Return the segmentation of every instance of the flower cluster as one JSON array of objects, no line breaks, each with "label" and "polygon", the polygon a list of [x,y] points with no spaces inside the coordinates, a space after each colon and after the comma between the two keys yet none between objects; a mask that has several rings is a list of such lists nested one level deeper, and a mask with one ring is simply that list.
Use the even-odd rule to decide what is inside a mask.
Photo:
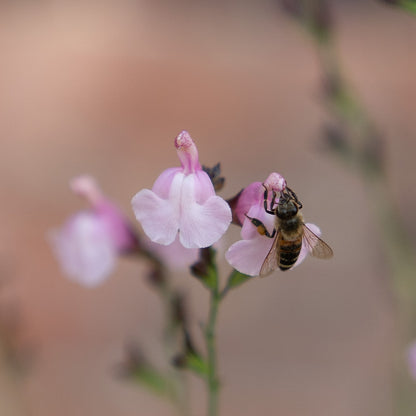
[{"label": "flower cluster", "polygon": [[[260,276],[263,263],[274,243],[272,236],[276,234],[276,216],[274,212],[279,202],[279,197],[286,188],[286,181],[279,173],[271,173],[264,182],[255,182],[246,187],[238,196],[228,202],[217,195],[213,183],[223,178],[214,179],[201,166],[196,145],[187,131],[182,131],[176,138],[174,143],[181,166],[169,168],[162,172],[153,185],[152,189],[142,189],[132,199],[131,204],[136,217],[151,242],[147,243],[141,242],[140,247],[145,246],[170,264],[178,264],[196,259],[197,249],[211,246],[223,236],[232,221],[241,226],[241,239],[230,246],[225,255],[228,262],[237,270],[249,276]],[[99,283],[112,271],[118,255],[139,248],[137,237],[128,222],[111,201],[104,197],[92,178],[84,176],[74,180],[71,185],[72,190],[88,200],[92,209],[77,214],[70,218],[62,228],[52,234],[53,245],[64,270],[69,276],[90,287]],[[304,244],[295,265],[303,261],[309,249]],[[261,234],[253,222],[253,218],[265,228],[265,232]],[[320,236],[319,228],[307,223],[309,229]],[[215,177],[218,173],[219,166],[215,166]]]}]

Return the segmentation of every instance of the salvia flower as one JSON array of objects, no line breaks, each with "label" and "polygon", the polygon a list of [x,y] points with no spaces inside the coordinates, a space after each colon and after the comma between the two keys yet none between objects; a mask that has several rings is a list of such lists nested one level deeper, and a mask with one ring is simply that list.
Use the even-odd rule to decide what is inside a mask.
[{"label": "salvia flower", "polygon": [[[283,191],[286,187],[286,181],[279,173],[271,173],[264,183],[259,182],[255,182],[251,184],[242,191],[234,207],[234,216],[242,225],[241,235],[242,239],[231,245],[225,255],[228,262],[237,270],[249,276],[258,276],[264,261],[272,246],[274,239],[260,234],[248,217],[257,219],[262,222],[271,235],[275,226],[276,216],[267,213],[264,207],[264,195],[265,187],[268,191],[268,206],[270,207],[274,191],[276,194],[274,209],[279,201],[279,193]],[[306,256],[308,251],[306,247],[302,246],[298,259],[294,266],[300,264]],[[307,224],[308,228],[319,236],[320,232],[319,228],[312,224]]]},{"label": "salvia flower", "polygon": [[137,240],[127,221],[116,206],[102,194],[93,178],[85,175],[76,178],[71,181],[70,185],[73,192],[86,199],[90,204],[92,208],[77,213],[70,217],[60,229],[54,230],[50,233],[50,238],[53,248],[64,271],[70,278],[86,286],[92,287],[97,285],[107,278],[114,268],[118,255],[136,248]]},{"label": "salvia flower", "polygon": [[158,177],[153,186],[152,190],[144,189],[137,193],[132,199],[132,206],[137,219],[141,224],[145,233],[154,242],[164,245],[173,244],[179,232],[179,241],[185,248],[197,248],[208,247],[220,239],[227,229],[231,221],[231,210],[227,203],[220,197],[216,195],[211,181],[207,173],[203,171],[199,162],[197,148],[187,131],[182,131],[175,140],[175,146],[182,166],[167,169]]}]

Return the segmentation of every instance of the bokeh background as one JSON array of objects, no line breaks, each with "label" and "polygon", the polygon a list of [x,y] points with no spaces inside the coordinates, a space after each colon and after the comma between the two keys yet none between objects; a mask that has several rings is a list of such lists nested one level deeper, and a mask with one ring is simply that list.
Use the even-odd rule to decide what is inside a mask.
[{"label": "bokeh background", "polygon": [[[243,1],[50,1],[0,3],[0,184],[1,188],[0,237],[1,309],[5,328],[4,343],[23,352],[29,364],[22,375],[9,368],[10,357],[4,352],[0,381],[0,414],[42,416],[173,415],[172,408],[141,387],[116,378],[114,368],[122,361],[125,343],[135,339],[155,362],[161,359],[160,342],[163,316],[158,298],[144,278],[146,264],[122,258],[114,275],[98,288],[87,290],[64,277],[48,245],[46,233],[85,205],[69,192],[68,181],[77,174],[90,173],[133,221],[130,199],[139,189],[150,186],[161,170],[178,164],[172,139],[185,128],[196,141],[202,163],[212,166],[220,160],[227,185],[220,194],[227,199],[252,181],[263,181],[272,170],[281,173],[302,200],[306,219],[319,225],[336,255],[329,263],[311,259],[293,271],[251,281],[231,294],[220,311],[219,334],[222,415],[272,415],[315,416],[391,415],[391,371],[396,334],[395,312],[379,227],[370,208],[369,193],[359,176],[331,155],[322,144],[322,126],[329,117],[322,98],[322,74],[315,45],[306,31],[273,0]],[[333,1],[332,6],[337,54],[348,82],[384,138],[387,179],[394,204],[415,239],[416,76],[416,18],[375,1]],[[195,328],[206,317],[207,291],[184,270],[174,274],[175,284],[185,292]],[[194,416],[205,413],[205,392],[201,381],[189,378]],[[233,225],[222,243],[224,249],[239,238],[239,230]],[[230,266],[221,261],[224,277]]]}]

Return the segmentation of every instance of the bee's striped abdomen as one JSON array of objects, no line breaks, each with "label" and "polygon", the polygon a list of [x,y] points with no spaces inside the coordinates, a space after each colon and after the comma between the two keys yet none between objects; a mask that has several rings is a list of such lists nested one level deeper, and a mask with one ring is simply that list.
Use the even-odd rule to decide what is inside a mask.
[{"label": "bee's striped abdomen", "polygon": [[290,269],[294,265],[298,258],[301,250],[302,244],[302,236],[301,236],[295,240],[291,241],[281,238],[279,242],[279,253],[278,251],[279,268],[284,271]]}]

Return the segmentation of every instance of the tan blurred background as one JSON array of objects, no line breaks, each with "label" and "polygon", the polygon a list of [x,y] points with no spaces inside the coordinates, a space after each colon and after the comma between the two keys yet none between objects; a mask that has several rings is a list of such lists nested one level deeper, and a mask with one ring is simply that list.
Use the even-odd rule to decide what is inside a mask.
[{"label": "tan blurred background", "polygon": [[[254,280],[230,295],[220,313],[219,344],[222,386],[222,415],[349,416],[391,416],[390,370],[394,340],[394,314],[378,228],[372,217],[365,188],[358,176],[321,149],[320,140],[321,125],[328,117],[320,97],[321,74],[313,42],[300,27],[283,12],[276,1],[119,1],[38,1],[2,2],[0,8],[0,195],[0,261],[2,310],[19,310],[18,345],[29,353],[31,363],[22,382],[2,370],[0,414],[42,416],[124,416],[173,415],[171,407],[140,387],[114,378],[113,369],[122,360],[125,341],[137,340],[157,363],[162,320],[158,298],[142,277],[146,266],[129,260],[120,261],[116,273],[100,287],[89,291],[64,278],[47,244],[46,233],[84,205],[69,192],[68,181],[80,173],[91,173],[133,221],[130,199],[141,188],[150,187],[161,170],[178,164],[172,139],[183,129],[188,130],[197,143],[202,163],[210,166],[220,161],[227,180],[222,196],[229,197],[254,180],[264,180],[272,170],[283,174],[302,200],[306,219],[319,225],[336,254],[329,263],[310,259],[292,272]],[[355,92],[386,139],[388,179],[394,199],[414,237],[415,233],[416,75],[416,18],[372,1],[333,2],[338,52],[346,75]],[[195,326],[205,317],[207,292],[185,272],[174,275],[176,284],[188,295]],[[205,394],[201,381],[190,378],[194,416],[205,414]],[[239,237],[238,230],[234,225],[224,241],[225,248]],[[230,269],[223,262],[224,275]]]}]

